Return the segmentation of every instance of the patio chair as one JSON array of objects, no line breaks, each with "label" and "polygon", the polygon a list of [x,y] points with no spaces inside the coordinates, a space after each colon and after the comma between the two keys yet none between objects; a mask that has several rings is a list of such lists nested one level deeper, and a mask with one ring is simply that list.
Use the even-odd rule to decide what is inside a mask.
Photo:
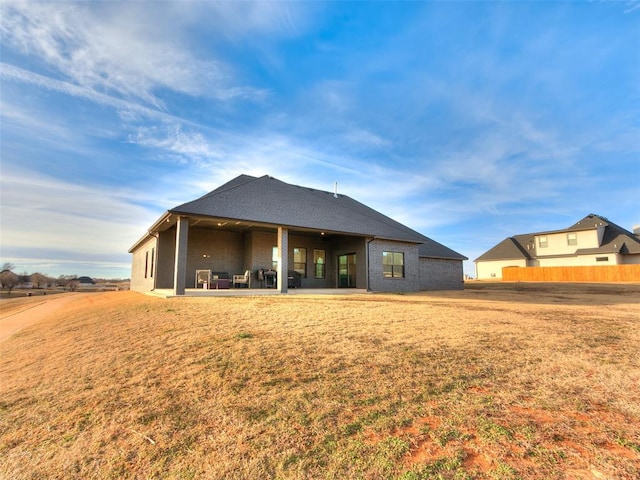
[{"label": "patio chair", "polygon": [[250,288],[251,272],[250,270],[246,270],[244,274],[238,275],[233,275],[233,285],[235,289],[237,285],[246,285],[247,288]]}]

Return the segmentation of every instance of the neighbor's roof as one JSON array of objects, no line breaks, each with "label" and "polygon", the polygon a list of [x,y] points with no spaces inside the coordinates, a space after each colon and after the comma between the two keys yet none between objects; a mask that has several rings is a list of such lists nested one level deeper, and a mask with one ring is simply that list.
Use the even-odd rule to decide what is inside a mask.
[{"label": "neighbor's roof", "polygon": [[[601,217],[607,223],[599,251],[594,253],[609,253],[632,254],[640,254],[640,239],[636,235],[620,226]],[[580,249],[578,252],[583,253]]]},{"label": "neighbor's roof", "polygon": [[169,213],[198,215],[234,219],[292,227],[316,229],[344,233],[378,237],[415,243],[422,243],[430,239],[390,218],[340,193],[336,199],[333,193],[289,184],[268,176],[256,177],[241,175],[204,196],[171,209]]},{"label": "neighbor's roof", "polygon": [[580,255],[604,253],[640,254],[640,238],[629,231],[601,216],[594,214],[589,214],[573,225],[566,229],[519,235],[505,239],[479,257],[475,261],[487,261],[521,259],[531,259],[542,256],[535,254],[535,245],[534,240],[536,236],[576,231],[590,230],[595,228],[604,227],[604,233],[600,247],[585,249],[577,249],[574,255]]},{"label": "neighbor's roof", "polygon": [[511,260],[518,259],[529,259],[534,258],[534,252],[533,248],[534,242],[534,234],[526,234],[522,235],[517,235],[513,237],[508,237],[476,259],[475,261]]}]

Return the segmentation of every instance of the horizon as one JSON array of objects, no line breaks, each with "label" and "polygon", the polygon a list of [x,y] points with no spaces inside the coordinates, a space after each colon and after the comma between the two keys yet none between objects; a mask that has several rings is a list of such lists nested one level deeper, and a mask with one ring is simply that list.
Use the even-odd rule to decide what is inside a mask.
[{"label": "horizon", "polygon": [[11,272],[19,277],[24,276],[30,277],[34,275],[41,275],[45,277],[50,280],[74,280],[86,277],[94,281],[98,280],[107,281],[128,281],[132,280],[128,277],[107,278],[98,276],[94,276],[73,274],[62,274],[55,276],[44,273],[37,271],[28,272],[26,271],[20,271],[12,265],[7,269],[5,264],[1,270],[0,268],[0,273],[7,271]]},{"label": "horizon", "polygon": [[165,211],[201,196],[241,174],[273,176],[285,182],[331,192],[336,181],[341,192],[465,256],[464,273],[475,277],[475,259],[505,238],[524,233],[565,229],[588,214],[600,215],[631,232],[640,224],[640,50],[640,2],[223,2],[1,2],[1,158],[0,263],[11,262],[20,271],[124,279],[131,277],[131,256],[127,251]]}]

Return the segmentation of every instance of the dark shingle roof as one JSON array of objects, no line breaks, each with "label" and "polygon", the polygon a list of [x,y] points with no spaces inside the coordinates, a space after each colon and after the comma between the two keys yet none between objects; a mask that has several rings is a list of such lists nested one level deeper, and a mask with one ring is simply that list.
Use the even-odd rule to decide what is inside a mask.
[{"label": "dark shingle roof", "polygon": [[570,231],[575,230],[590,229],[598,227],[605,227],[604,233],[601,244],[598,248],[577,250],[577,254],[602,253],[640,254],[640,239],[631,232],[601,216],[593,214],[589,214],[567,230]]},{"label": "dark shingle roof", "polygon": [[602,240],[601,248],[613,251],[618,251],[622,254],[640,254],[640,238],[629,231],[609,221]]},{"label": "dark shingle roof", "polygon": [[419,245],[419,256],[422,257],[444,259],[467,260],[468,258],[429,238],[428,241],[424,243]]},{"label": "dark shingle roof", "polygon": [[567,231],[587,230],[602,226],[605,227],[609,226],[610,224],[606,218],[595,214],[589,214],[566,230]]},{"label": "dark shingle roof", "polygon": [[382,238],[415,243],[431,242],[430,239],[417,232],[345,195],[338,195],[336,199],[333,193],[289,184],[268,176],[258,178],[246,175],[242,175],[195,200],[170,209],[169,213],[198,215],[242,220],[301,228],[307,228]]},{"label": "dark shingle roof", "polygon": [[512,237],[508,237],[475,260],[476,261],[506,260],[521,259],[530,259],[534,257],[534,252],[533,248],[534,244],[534,234],[525,234]]}]

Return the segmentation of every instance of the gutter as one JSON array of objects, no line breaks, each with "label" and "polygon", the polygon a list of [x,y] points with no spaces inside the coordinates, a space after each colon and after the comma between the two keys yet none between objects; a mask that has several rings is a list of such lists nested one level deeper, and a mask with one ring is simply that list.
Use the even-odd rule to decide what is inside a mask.
[{"label": "gutter", "polygon": [[158,267],[158,261],[160,248],[159,247],[159,233],[152,234],[149,230],[148,234],[156,239],[155,258],[151,260],[154,262],[153,281],[153,285],[151,291],[155,291],[156,288]]},{"label": "gutter", "polygon": [[369,292],[371,291],[370,284],[370,257],[369,253],[370,249],[370,243],[376,239],[376,237],[371,237],[371,239],[366,241],[366,257],[365,262],[366,260],[367,282],[367,291]]},{"label": "gutter", "polygon": [[151,236],[154,236],[152,232],[155,230],[157,231],[159,226],[166,221],[167,222],[170,220],[171,214],[168,210],[147,230],[146,234],[142,236],[139,240],[134,243],[132,247],[128,251],[128,253],[132,253],[137,247]]}]

